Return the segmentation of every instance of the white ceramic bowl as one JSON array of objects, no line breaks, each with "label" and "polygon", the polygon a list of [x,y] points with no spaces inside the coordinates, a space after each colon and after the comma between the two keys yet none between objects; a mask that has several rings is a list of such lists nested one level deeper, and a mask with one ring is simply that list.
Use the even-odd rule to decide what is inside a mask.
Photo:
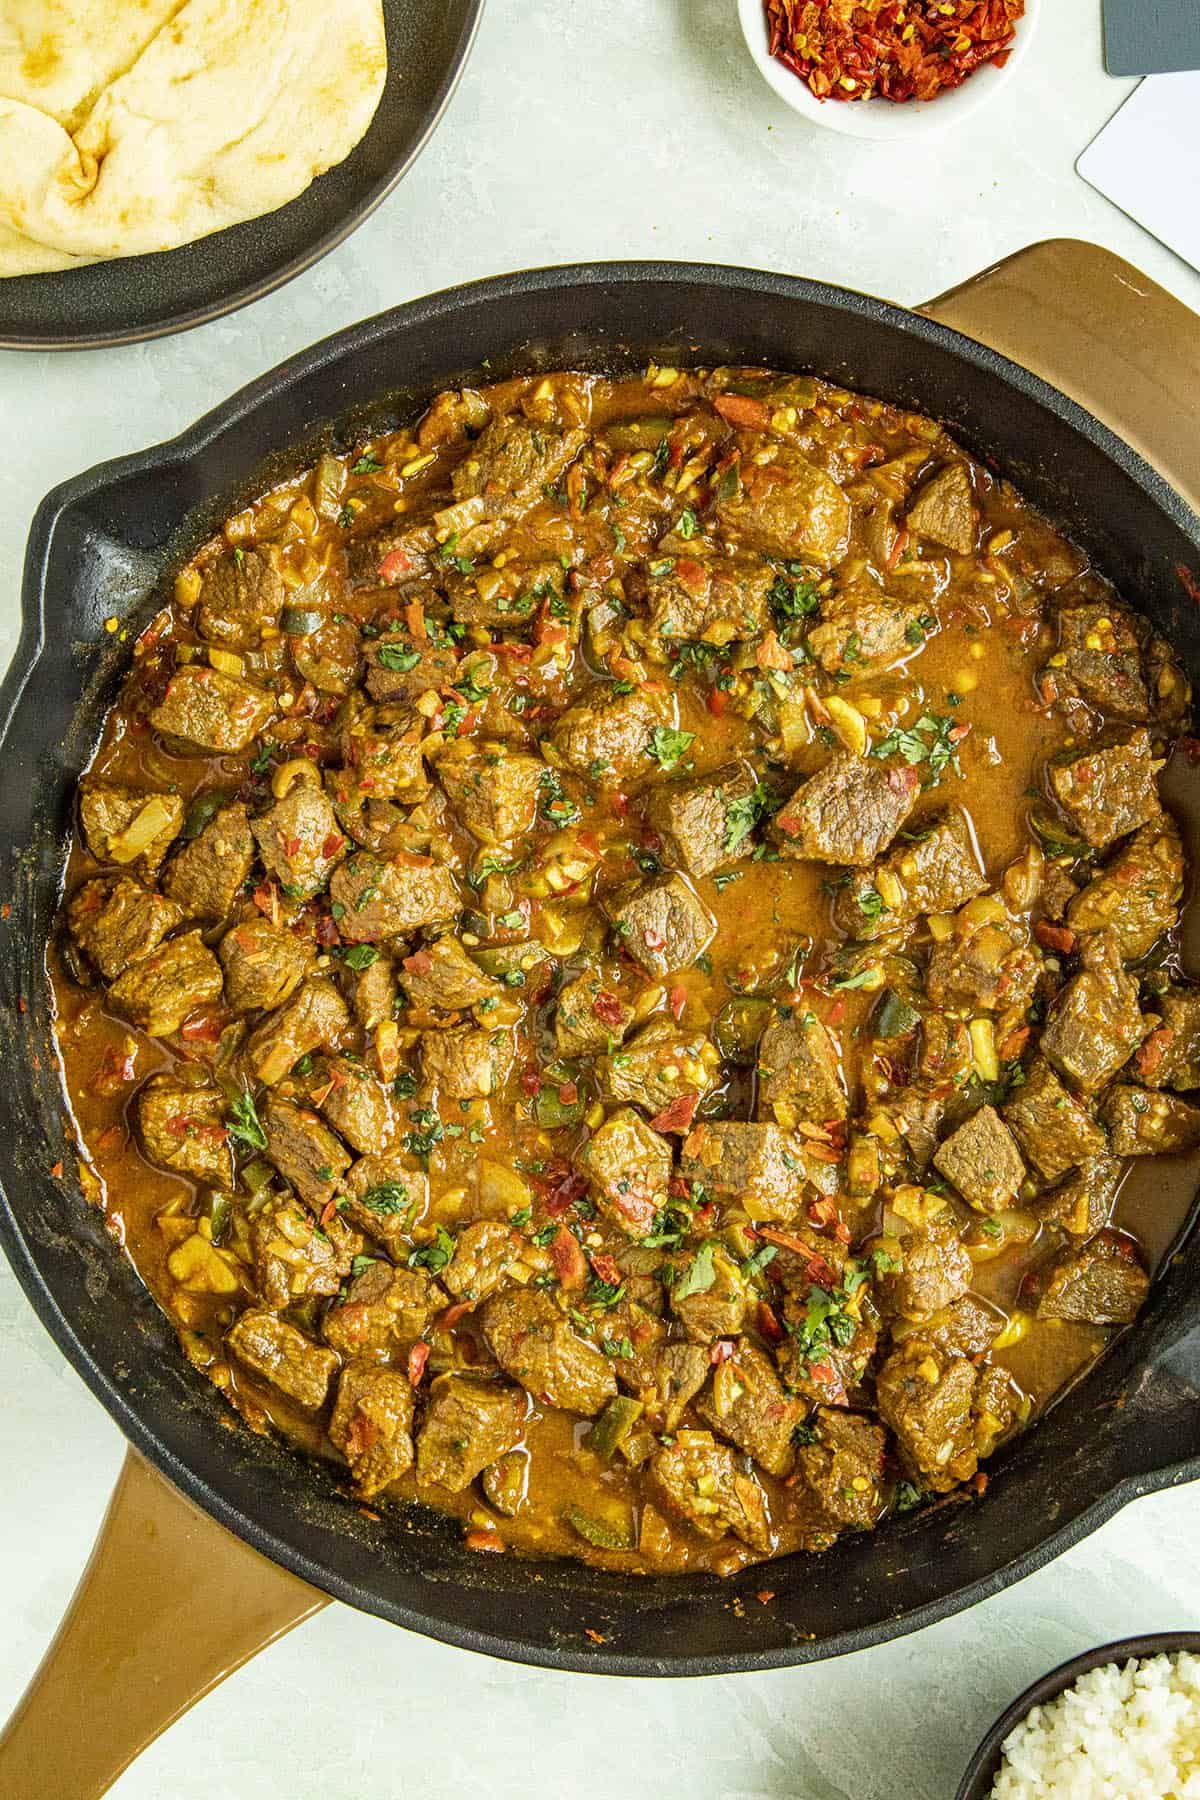
[{"label": "white ceramic bowl", "polygon": [[895,102],[877,98],[860,101],[818,100],[802,79],[768,53],[769,38],[763,0],[738,0],[739,18],[747,46],[761,74],[782,101],[810,122],[857,138],[892,141],[914,140],[939,133],[958,125],[992,101],[1014,80],[1030,47],[1042,9],[1042,0],[1028,0],[1006,64],[1001,69],[989,63],[976,70],[958,87],[942,92],[932,101]]}]

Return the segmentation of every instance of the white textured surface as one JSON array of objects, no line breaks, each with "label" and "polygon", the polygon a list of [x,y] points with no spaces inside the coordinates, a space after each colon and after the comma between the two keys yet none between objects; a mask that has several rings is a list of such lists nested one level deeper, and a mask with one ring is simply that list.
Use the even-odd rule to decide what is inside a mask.
[{"label": "white textured surface", "polygon": [[[602,257],[699,258],[807,273],[916,303],[1033,239],[1070,234],[1107,243],[1200,309],[1200,281],[1075,176],[1073,160],[1129,89],[1101,71],[1098,0],[1052,0],[1016,97],[944,141],[909,150],[853,143],[809,128],[773,99],[742,48],[733,0],[607,0],[603,7],[550,0],[490,0],[474,60],[430,148],[386,208],[332,257],[267,301],[199,332],[147,346],[77,357],[0,357],[0,656],[12,648],[24,535],[36,501],[55,482],[94,461],[171,435],[238,385],[314,339],[381,307],[455,281],[533,264]],[[654,1797],[691,1791],[739,1800],[947,1800],[978,1737],[1015,1692],[1053,1662],[1110,1636],[1195,1624],[1200,1611],[1193,1490],[1143,1500],[1078,1549],[1020,1587],[915,1638],[810,1670],[681,1684],[604,1681],[511,1668],[454,1652],[334,1607],[243,1671],[161,1740],[117,1785],[118,1800],[384,1800],[415,1791],[425,1800]],[[0,1577],[0,1710],[13,1703],[52,1632],[82,1565],[122,1453],[116,1432],[51,1346],[5,1269],[0,1271]]]}]

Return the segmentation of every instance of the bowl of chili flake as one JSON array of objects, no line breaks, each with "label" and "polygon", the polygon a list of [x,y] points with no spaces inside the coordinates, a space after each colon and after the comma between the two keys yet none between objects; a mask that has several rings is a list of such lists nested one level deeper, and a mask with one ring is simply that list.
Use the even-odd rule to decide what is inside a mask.
[{"label": "bowl of chili flake", "polygon": [[743,35],[761,73],[782,100],[811,121],[857,137],[894,140],[919,136],[957,124],[999,94],[1030,47],[1040,0],[738,0]]}]

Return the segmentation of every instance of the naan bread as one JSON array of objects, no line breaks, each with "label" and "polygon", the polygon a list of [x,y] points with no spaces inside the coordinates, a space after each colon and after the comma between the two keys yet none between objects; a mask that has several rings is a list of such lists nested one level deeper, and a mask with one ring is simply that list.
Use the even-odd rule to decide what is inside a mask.
[{"label": "naan bread", "polygon": [[40,272],[90,261],[169,249],[284,205],[352,150],[367,130],[384,88],[386,56],[381,0],[102,0],[0,0],[0,277]]}]

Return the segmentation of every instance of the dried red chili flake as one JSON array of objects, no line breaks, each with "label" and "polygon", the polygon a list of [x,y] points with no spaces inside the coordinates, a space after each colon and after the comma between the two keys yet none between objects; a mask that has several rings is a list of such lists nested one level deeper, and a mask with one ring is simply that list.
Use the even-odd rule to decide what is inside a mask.
[{"label": "dried red chili flake", "polygon": [[764,0],[771,55],[796,74],[819,100],[857,101],[876,97],[898,102],[934,100],[940,92],[957,87],[984,62],[1004,66],[1025,8],[1025,0],[882,0],[864,0]]}]

